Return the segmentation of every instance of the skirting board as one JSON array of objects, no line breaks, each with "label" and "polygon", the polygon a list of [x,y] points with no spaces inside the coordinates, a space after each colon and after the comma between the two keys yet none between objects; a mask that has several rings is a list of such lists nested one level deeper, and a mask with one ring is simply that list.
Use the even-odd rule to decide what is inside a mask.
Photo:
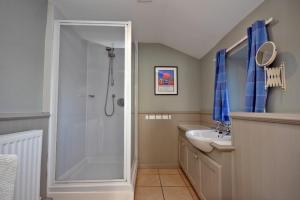
[{"label": "skirting board", "polygon": [[138,161],[136,158],[134,161],[134,163],[132,167],[132,177],[131,175],[132,181],[132,186],[133,192],[135,190],[136,182],[137,175]]},{"label": "skirting board", "polygon": [[177,163],[151,163],[147,164],[149,163],[145,164],[141,163],[139,164],[139,168],[163,168],[161,169],[166,168],[179,168],[179,164]]},{"label": "skirting board", "polygon": [[110,191],[106,192],[76,192],[68,193],[64,192],[60,193],[54,193],[48,195],[54,200],[97,200],[101,199],[102,200],[134,200],[134,193],[131,191]]}]

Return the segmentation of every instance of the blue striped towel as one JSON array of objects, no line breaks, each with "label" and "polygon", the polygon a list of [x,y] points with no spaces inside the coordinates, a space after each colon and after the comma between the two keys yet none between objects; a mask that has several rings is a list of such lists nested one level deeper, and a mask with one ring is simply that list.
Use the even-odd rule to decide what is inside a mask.
[{"label": "blue striped towel", "polygon": [[268,36],[265,23],[264,21],[257,21],[250,27],[249,27],[247,31],[248,35],[248,49],[247,72],[246,90],[245,103],[245,112],[265,112],[266,101],[267,97],[267,91],[265,88],[265,78],[264,69],[256,64],[256,53],[259,48],[264,42],[268,41]]},{"label": "blue striped towel", "polygon": [[223,49],[216,53],[216,68],[215,77],[214,98],[213,119],[213,120],[221,122],[228,124],[230,123],[230,110],[228,96],[227,80],[226,73],[226,51],[227,50]]}]

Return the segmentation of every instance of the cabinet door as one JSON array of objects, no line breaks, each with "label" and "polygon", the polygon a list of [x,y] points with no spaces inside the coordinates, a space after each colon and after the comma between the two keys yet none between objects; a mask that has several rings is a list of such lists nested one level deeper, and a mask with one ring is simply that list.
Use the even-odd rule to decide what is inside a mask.
[{"label": "cabinet door", "polygon": [[179,161],[182,168],[186,173],[187,167],[187,143],[183,137],[180,137],[179,144]]},{"label": "cabinet door", "polygon": [[210,158],[203,154],[201,154],[200,157],[201,163],[200,161],[201,179],[201,188],[200,195],[202,199],[207,200],[221,200],[222,198],[221,194],[222,190],[221,179],[221,165],[220,165]]},{"label": "cabinet door", "polygon": [[200,190],[200,161],[199,154],[197,150],[191,147],[191,148],[188,149],[188,173],[187,171],[188,175],[190,181],[198,193]]}]

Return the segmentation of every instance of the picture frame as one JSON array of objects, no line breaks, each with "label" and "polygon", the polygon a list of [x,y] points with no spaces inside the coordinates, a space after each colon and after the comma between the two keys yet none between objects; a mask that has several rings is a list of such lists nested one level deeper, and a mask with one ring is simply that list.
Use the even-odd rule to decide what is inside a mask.
[{"label": "picture frame", "polygon": [[178,95],[178,67],[176,66],[155,66],[154,69],[154,94],[157,95]]}]

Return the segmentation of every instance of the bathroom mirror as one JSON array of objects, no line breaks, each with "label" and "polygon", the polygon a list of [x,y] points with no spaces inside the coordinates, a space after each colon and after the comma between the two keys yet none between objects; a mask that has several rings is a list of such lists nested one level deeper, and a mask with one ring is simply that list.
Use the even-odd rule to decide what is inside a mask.
[{"label": "bathroom mirror", "polygon": [[275,59],[277,54],[277,50],[276,46],[274,42],[268,41],[261,45],[261,46],[258,50],[256,54],[256,61],[257,65],[261,66],[262,67],[266,67],[272,64]]}]

